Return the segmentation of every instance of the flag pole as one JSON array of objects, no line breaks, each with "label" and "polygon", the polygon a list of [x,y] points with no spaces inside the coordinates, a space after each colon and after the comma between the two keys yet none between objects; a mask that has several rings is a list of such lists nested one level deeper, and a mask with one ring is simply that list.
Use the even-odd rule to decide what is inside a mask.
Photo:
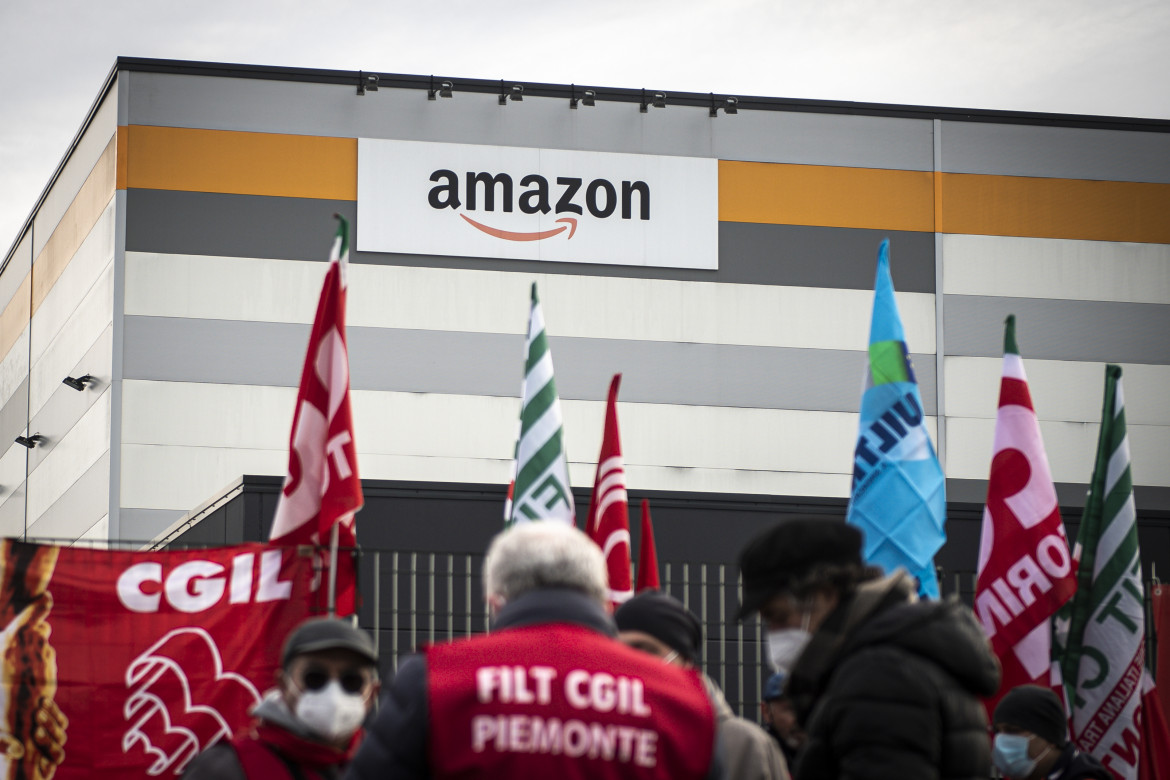
[{"label": "flag pole", "polygon": [[340,523],[333,523],[331,530],[330,557],[328,585],[328,616],[332,618],[336,616],[336,580],[339,538],[339,527]]}]

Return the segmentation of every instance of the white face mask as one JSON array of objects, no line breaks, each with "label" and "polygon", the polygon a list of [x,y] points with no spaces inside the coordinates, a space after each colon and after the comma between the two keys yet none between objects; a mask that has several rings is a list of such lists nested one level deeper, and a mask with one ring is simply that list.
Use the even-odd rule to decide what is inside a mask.
[{"label": "white face mask", "polygon": [[361,693],[349,694],[344,691],[338,681],[334,679],[318,691],[302,691],[295,708],[295,715],[304,725],[320,736],[330,741],[336,741],[348,738],[354,734],[364,721],[366,714],[366,708],[364,698]]},{"label": "white face mask", "polygon": [[769,660],[774,670],[788,675],[810,641],[812,636],[809,631],[810,613],[806,610],[802,617],[802,624],[800,628],[788,628],[769,631],[766,636],[767,647]]},{"label": "white face mask", "polygon": [[788,675],[813,636],[806,630],[799,628],[772,631],[768,632],[766,637],[769,660],[774,670]]}]

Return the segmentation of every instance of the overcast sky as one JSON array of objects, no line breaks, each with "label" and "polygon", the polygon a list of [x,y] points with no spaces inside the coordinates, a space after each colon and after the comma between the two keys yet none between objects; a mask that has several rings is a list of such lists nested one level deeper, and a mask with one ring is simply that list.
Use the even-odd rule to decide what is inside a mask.
[{"label": "overcast sky", "polygon": [[565,83],[664,90],[1170,119],[1170,3],[1166,0],[596,0],[570,3],[559,0],[449,0],[444,3],[329,0],[0,0],[0,253],[7,250],[72,139],[117,56],[129,56]]}]

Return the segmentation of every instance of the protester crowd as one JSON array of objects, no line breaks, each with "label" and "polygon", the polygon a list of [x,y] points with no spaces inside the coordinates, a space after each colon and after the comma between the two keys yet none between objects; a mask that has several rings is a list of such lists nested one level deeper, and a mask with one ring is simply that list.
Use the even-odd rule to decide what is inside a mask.
[{"label": "protester crowd", "polygon": [[402,662],[380,701],[375,652],[370,637],[344,620],[316,618],[300,626],[286,639],[276,686],[256,709],[250,729],[205,751],[188,766],[184,778],[248,778],[527,778],[845,778],[990,778],[995,772],[1015,780],[1110,778],[1100,763],[1070,745],[1063,705],[1050,690],[1027,685],[1003,695],[989,724],[982,699],[998,693],[1000,667],[973,612],[955,600],[918,600],[914,581],[901,569],[886,575],[862,562],[862,532],[842,521],[822,518],[792,518],[750,541],[739,558],[744,591],[738,619],[759,616],[767,632],[768,657],[773,670],[762,691],[762,726],[734,715],[717,685],[701,671],[702,625],[682,603],[660,591],[641,592],[611,613],[605,560],[595,544],[569,524],[546,522],[517,525],[497,535],[488,550],[483,573],[492,629],[485,635],[427,646]]}]

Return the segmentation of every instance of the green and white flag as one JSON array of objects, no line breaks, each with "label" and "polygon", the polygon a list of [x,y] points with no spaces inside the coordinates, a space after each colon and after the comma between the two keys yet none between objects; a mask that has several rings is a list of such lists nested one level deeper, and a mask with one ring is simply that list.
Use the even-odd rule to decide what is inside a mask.
[{"label": "green and white flag", "polygon": [[1120,367],[1107,365],[1104,406],[1094,472],[1074,551],[1078,564],[1076,595],[1056,617],[1054,656],[1059,658],[1072,714],[1071,725],[1072,738],[1080,749],[1093,755],[1119,778],[1138,778],[1138,747],[1141,741],[1137,720],[1140,711],[1144,662],[1144,599]]},{"label": "green and white flag", "polygon": [[520,432],[516,447],[512,483],[509,488],[505,511],[505,524],[543,520],[559,520],[575,525],[575,513],[568,472],[563,436],[563,422],[555,384],[552,359],[546,336],[542,309],[534,282],[531,289],[531,307],[526,347],[525,374],[522,389]]}]

